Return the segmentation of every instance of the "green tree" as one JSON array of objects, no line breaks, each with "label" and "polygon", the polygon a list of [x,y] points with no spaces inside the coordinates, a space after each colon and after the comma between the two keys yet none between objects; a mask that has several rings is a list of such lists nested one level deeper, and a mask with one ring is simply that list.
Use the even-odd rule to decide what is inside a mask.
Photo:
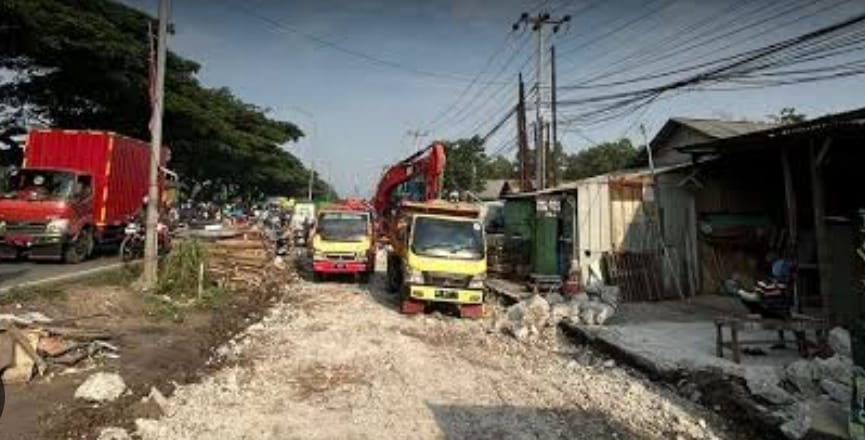
[{"label": "green tree", "polygon": [[482,177],[485,179],[513,179],[516,175],[516,164],[505,157],[501,155],[498,155],[493,158],[487,160],[483,167]]},{"label": "green tree", "polygon": [[[148,86],[150,43],[147,38],[148,26],[156,28],[154,18],[132,8],[107,0],[0,0],[0,68],[12,73],[8,81],[0,82],[0,131],[19,130],[34,123],[69,128],[107,129],[142,139],[149,139],[148,124],[150,117]],[[293,123],[271,119],[266,109],[241,101],[226,88],[204,88],[196,78],[200,65],[170,52],[167,61],[164,121],[164,142],[172,149],[172,160],[169,166],[179,172],[187,187],[201,187],[203,195],[226,194],[252,197],[264,194],[305,195],[309,174],[300,161],[281,147],[304,135]],[[333,192],[327,183],[316,180],[316,191],[322,193]]]},{"label": "green tree", "polygon": [[630,167],[636,161],[639,150],[633,146],[630,140],[625,138],[612,142],[606,142],[565,157],[563,161],[563,180],[576,180]]},{"label": "green tree", "polygon": [[798,112],[795,108],[791,107],[783,107],[777,115],[770,115],[769,117],[774,123],[781,124],[792,124],[796,123],[803,122],[807,119],[806,115]]},{"label": "green tree", "polygon": [[445,192],[454,191],[478,191],[482,189],[485,178],[483,174],[487,161],[487,157],[484,151],[484,145],[479,137],[475,136],[471,138],[445,142],[446,150],[446,163],[443,178],[443,184]]}]

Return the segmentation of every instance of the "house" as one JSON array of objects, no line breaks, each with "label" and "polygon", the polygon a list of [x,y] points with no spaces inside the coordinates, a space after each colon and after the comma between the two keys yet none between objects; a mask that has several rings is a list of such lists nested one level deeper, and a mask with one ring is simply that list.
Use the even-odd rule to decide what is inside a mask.
[{"label": "house", "polygon": [[504,196],[510,194],[515,193],[520,191],[518,180],[504,179],[492,179],[484,181],[484,186],[480,193],[476,194],[481,201],[490,201],[499,200]]},{"label": "house", "polygon": [[757,131],[773,128],[776,124],[754,121],[732,121],[713,119],[682,118],[678,117],[669,119],[649,143],[653,153],[654,165],[659,166],[678,164],[690,161],[690,155],[677,151],[678,147],[688,146],[741,135]]}]

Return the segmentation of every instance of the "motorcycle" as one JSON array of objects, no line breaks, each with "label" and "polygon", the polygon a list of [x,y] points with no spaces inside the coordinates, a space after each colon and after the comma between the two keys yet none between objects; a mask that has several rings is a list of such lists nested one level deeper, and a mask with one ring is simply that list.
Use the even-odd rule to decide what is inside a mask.
[{"label": "motorcycle", "polygon": [[[146,232],[139,222],[135,221],[130,221],[125,228],[124,232],[125,236],[120,245],[120,254],[122,262],[127,262],[139,258],[143,258],[144,254]],[[158,222],[157,229],[157,248],[158,256],[162,257],[167,254],[170,249],[170,238],[167,225]]]}]

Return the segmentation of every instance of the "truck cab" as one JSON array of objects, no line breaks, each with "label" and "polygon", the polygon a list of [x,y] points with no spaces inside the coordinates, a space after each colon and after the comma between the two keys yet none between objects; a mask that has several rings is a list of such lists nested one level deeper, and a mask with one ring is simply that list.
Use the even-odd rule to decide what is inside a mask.
[{"label": "truck cab", "polygon": [[371,275],[374,271],[375,251],[373,236],[371,214],[367,211],[347,209],[324,209],[319,212],[312,234],[311,244],[313,273],[317,281],[330,274],[349,274],[357,276],[361,282],[368,282]]},{"label": "truck cab", "polygon": [[76,262],[91,255],[94,247],[94,225],[92,176],[75,170],[54,168],[23,168],[7,181],[7,189],[0,196],[0,257],[15,258],[24,253],[35,259],[61,257],[65,260]]},{"label": "truck cab", "polygon": [[485,232],[477,207],[461,204],[451,204],[444,202],[404,203],[396,239],[388,258],[388,288],[402,295],[402,313],[420,313],[427,305],[440,304],[455,306],[462,317],[479,318],[483,313],[484,291],[487,270]]}]

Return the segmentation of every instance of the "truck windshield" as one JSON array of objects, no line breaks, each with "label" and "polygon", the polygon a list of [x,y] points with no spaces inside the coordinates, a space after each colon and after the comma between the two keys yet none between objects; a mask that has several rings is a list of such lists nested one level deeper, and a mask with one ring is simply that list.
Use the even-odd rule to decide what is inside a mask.
[{"label": "truck windshield", "polygon": [[22,169],[15,175],[10,178],[9,185],[3,195],[4,199],[15,199],[35,201],[46,200],[60,200],[68,198],[71,194],[74,186],[75,177],[72,173],[57,171],[35,170]]},{"label": "truck windshield", "polygon": [[442,257],[477,260],[484,257],[483,233],[481,224],[475,221],[457,220],[427,217],[419,217],[414,220],[411,248],[415,254],[436,257]]},{"label": "truck windshield", "polygon": [[319,218],[316,228],[317,233],[322,239],[332,241],[358,242],[363,241],[367,234],[368,228],[368,214],[364,213],[322,213]]}]

